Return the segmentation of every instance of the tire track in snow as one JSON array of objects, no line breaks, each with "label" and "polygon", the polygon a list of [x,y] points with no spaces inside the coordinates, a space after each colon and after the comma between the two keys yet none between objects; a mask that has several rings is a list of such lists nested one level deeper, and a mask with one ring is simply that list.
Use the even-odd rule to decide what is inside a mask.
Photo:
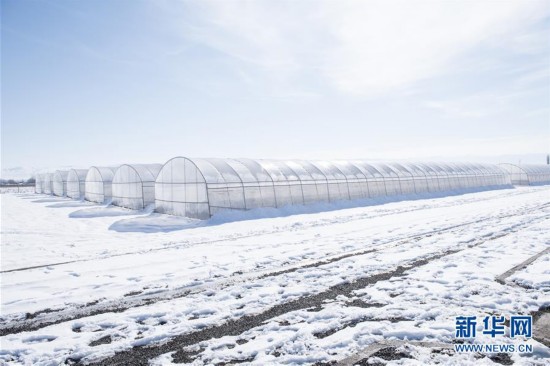
[{"label": "tire track in snow", "polygon": [[[506,285],[506,279],[516,272],[525,268],[535,261],[540,257],[548,253],[550,253],[550,247],[549,247],[532,256],[523,262],[517,265],[500,275],[495,278],[495,281],[503,285]],[[513,282],[509,284],[514,284]]]},{"label": "tire track in snow", "polygon": [[[17,272],[36,269],[59,266],[67,264],[87,262],[137,254],[145,254],[153,252],[184,247],[191,247],[197,245],[212,244],[227,241],[234,241],[242,239],[271,235],[277,233],[289,231],[289,225],[283,227],[279,227],[275,230],[264,231],[251,234],[224,237],[219,239],[194,242],[177,242],[170,245],[164,245],[160,247],[143,250],[133,251],[93,257],[33,266],[4,270],[0,271],[0,274],[4,273]],[[307,230],[314,227],[346,223],[353,221],[382,217],[426,210],[453,207],[503,198],[503,195],[494,197],[466,200],[455,203],[447,204],[443,204],[439,206],[433,206],[425,205],[418,208],[395,211],[386,210],[386,213],[378,213],[359,215],[355,216],[351,215],[337,217],[335,221],[327,222],[323,220],[319,220],[299,228],[293,227],[293,231]],[[506,197],[523,195],[535,193],[538,191],[530,191],[526,192],[516,192]],[[359,208],[374,207],[378,205],[362,206],[351,207],[348,209]],[[389,201],[382,204],[403,202],[404,200],[399,201]],[[427,199],[437,199],[436,198],[425,198]],[[474,193],[485,192],[480,191]],[[444,196],[443,198],[451,196]]]},{"label": "tire track in snow", "polygon": [[[163,344],[148,346],[141,346],[118,352],[113,356],[90,364],[99,366],[108,365],[147,365],[149,360],[168,353],[174,352],[172,356],[174,362],[189,362],[198,354],[186,352],[182,348],[215,338],[220,338],[226,336],[237,336],[263,324],[268,320],[294,311],[321,307],[328,300],[332,300],[341,295],[349,297],[356,291],[381,281],[389,280],[394,277],[404,276],[407,270],[423,266],[433,261],[483,244],[512,234],[532,225],[547,220],[550,216],[545,215],[526,222],[522,222],[512,225],[505,229],[491,235],[475,240],[463,248],[456,248],[425,256],[399,265],[393,270],[358,278],[353,281],[332,286],[325,290],[316,294],[306,296],[284,303],[276,305],[258,314],[248,315],[214,326],[193,332],[178,335]],[[86,361],[71,359],[79,364],[88,364]]]},{"label": "tire track in snow", "polygon": [[168,301],[206,291],[219,291],[234,285],[258,279],[277,276],[298,271],[302,269],[317,267],[346,259],[351,257],[369,254],[398,246],[414,240],[419,240],[437,234],[448,233],[454,230],[477,224],[484,223],[520,215],[545,208],[550,206],[550,202],[534,207],[527,207],[504,215],[487,217],[459,224],[393,239],[377,244],[372,248],[343,253],[321,259],[307,260],[296,263],[275,271],[271,269],[250,272],[231,278],[222,279],[212,284],[192,286],[167,290],[155,290],[150,293],[136,295],[103,302],[94,302],[77,307],[59,310],[44,309],[31,314],[27,314],[25,320],[13,322],[9,320],[0,326],[0,336],[38,330],[47,326],[75,320],[86,317],[107,313],[118,313],[135,307],[146,306],[161,301]]},{"label": "tire track in snow", "polygon": [[26,319],[14,322],[7,319],[0,327],[0,336],[28,331],[34,331],[48,326],[91,316],[107,313],[118,313],[134,307],[146,306],[161,301],[167,301],[210,290],[217,291],[237,284],[259,279],[295,272],[302,269],[317,267],[353,257],[389,249],[406,243],[412,240],[419,240],[437,234],[446,233],[469,226],[520,215],[545,208],[550,206],[550,202],[534,207],[526,207],[508,214],[486,217],[442,228],[397,238],[393,238],[384,242],[378,243],[372,248],[341,253],[320,259],[307,260],[292,264],[276,271],[269,269],[251,272],[229,278],[224,278],[212,284],[183,287],[167,290],[154,290],[145,294],[138,294],[108,301],[97,301],[79,306],[60,310],[45,309],[26,315]]}]

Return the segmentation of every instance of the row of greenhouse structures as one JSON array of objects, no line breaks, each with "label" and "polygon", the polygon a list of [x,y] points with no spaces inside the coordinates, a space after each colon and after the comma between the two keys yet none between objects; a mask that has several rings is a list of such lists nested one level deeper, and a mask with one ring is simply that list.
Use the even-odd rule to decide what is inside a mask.
[{"label": "row of greenhouse structures", "polygon": [[276,207],[405,195],[435,192],[500,188],[512,185],[527,185],[550,184],[550,165],[541,165],[430,163],[374,163],[361,160],[329,161],[229,159],[196,159],[176,157],[163,164],[122,165],[118,167],[92,167],[88,169],[73,169],[36,176],[36,192],[87,200],[92,202],[105,203],[138,210],[154,203],[156,212],[201,219],[205,219],[222,210],[245,210],[263,207]]}]

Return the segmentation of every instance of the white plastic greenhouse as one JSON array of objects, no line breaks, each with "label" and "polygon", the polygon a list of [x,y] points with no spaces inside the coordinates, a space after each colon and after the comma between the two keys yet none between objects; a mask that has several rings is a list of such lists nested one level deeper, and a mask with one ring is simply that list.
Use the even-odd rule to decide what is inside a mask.
[{"label": "white plastic greenhouse", "polygon": [[67,181],[68,171],[64,171],[58,170],[53,174],[52,185],[52,191],[54,195],[63,197],[66,196],[67,192]]},{"label": "white plastic greenhouse", "polygon": [[84,197],[85,189],[85,180],[88,170],[84,169],[73,169],[69,170],[67,178],[67,196],[71,198],[80,199]]},{"label": "white plastic greenhouse", "polygon": [[301,205],[315,203],[412,194],[416,193],[450,191],[454,190],[509,186],[511,181],[506,173],[496,165],[484,164],[420,163],[402,163],[374,164],[359,160],[340,161],[266,160],[236,159],[193,159],[182,157],[177,157],[170,160],[162,167],[155,184],[156,204],[156,212],[202,219],[207,219],[220,210],[244,210],[262,207],[280,207],[288,205]]},{"label": "white plastic greenhouse", "polygon": [[550,165],[536,164],[527,164],[517,165],[505,163],[499,165],[510,174],[511,184],[518,185],[535,185],[550,184]]},{"label": "white plastic greenhouse", "polygon": [[162,164],[144,164],[132,165],[126,164],[120,166],[115,173],[112,182],[112,204],[119,206],[137,210],[142,209],[148,205],[155,203],[155,181],[162,167]]},{"label": "white plastic greenhouse", "polygon": [[43,193],[48,194],[52,194],[53,190],[52,185],[52,175],[51,173],[47,173],[43,175]]},{"label": "white plastic greenhouse", "polygon": [[85,181],[85,199],[92,202],[103,203],[111,199],[112,195],[112,181],[117,168],[110,167],[100,167],[92,166],[88,171]]},{"label": "white plastic greenhouse", "polygon": [[37,174],[35,177],[35,193],[43,193],[43,175],[41,174]]}]

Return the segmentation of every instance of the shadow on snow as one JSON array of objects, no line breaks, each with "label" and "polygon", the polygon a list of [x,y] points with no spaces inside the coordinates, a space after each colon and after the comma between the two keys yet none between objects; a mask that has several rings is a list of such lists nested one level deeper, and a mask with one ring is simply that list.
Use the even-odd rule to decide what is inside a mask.
[{"label": "shadow on snow", "polygon": [[151,210],[147,211],[143,210],[141,211],[137,211],[109,205],[106,206],[88,208],[75,211],[69,214],[69,218],[86,218],[109,217],[137,215],[151,212]]},{"label": "shadow on snow", "polygon": [[89,207],[94,205],[93,203],[84,201],[70,201],[68,202],[64,202],[48,205],[45,207],[54,208],[59,208],[78,207]]},{"label": "shadow on snow", "polygon": [[149,215],[126,219],[120,220],[112,224],[108,229],[120,232],[136,232],[149,233],[168,232],[193,228],[204,226],[207,226],[209,220],[204,220],[192,219],[184,217],[167,215],[156,213],[150,213]]},{"label": "shadow on snow", "polygon": [[54,203],[67,202],[71,202],[66,199],[68,198],[59,197],[55,198],[53,197],[51,198],[47,198],[35,200],[34,200],[30,202],[37,203]]},{"label": "shadow on snow", "polygon": [[120,232],[133,232],[152,233],[176,231],[208,226],[215,226],[233,222],[242,221],[285,217],[304,214],[313,214],[346,209],[381,205],[395,202],[439,198],[498,189],[513,189],[513,186],[500,186],[496,187],[490,187],[442,192],[426,193],[354,200],[350,201],[339,201],[328,203],[318,203],[307,205],[292,205],[276,208],[259,208],[248,210],[230,210],[219,212],[207,220],[201,220],[163,214],[154,213],[152,207],[141,211],[132,211],[136,214],[145,213],[149,210],[149,215],[144,215],[132,218],[119,220],[112,224],[108,229]]}]

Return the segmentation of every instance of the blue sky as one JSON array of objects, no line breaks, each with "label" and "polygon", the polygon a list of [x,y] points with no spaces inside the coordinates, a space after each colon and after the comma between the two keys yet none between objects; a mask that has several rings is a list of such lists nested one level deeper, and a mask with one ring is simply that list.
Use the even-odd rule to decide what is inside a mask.
[{"label": "blue sky", "polygon": [[440,1],[326,1],[138,1],[134,0],[64,1],[2,0],[2,56],[2,177],[20,168],[27,170],[137,162],[162,163],[174,156],[277,158],[337,158],[469,160],[541,162],[550,147],[550,1]]}]

